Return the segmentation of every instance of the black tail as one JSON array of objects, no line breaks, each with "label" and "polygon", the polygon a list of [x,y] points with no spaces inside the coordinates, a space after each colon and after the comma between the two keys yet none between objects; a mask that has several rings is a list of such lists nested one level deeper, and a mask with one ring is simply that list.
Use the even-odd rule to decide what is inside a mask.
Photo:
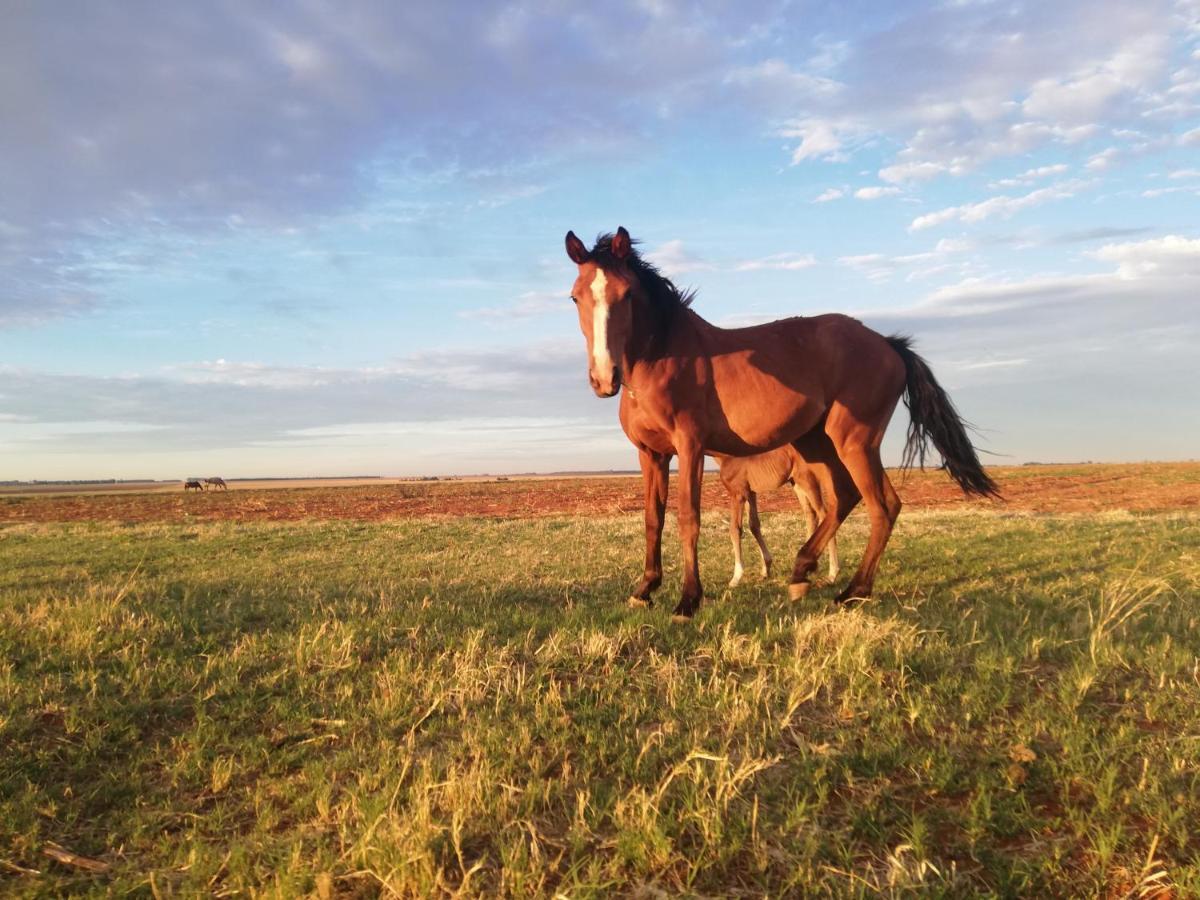
[{"label": "black tail", "polygon": [[930,442],[944,459],[943,466],[966,494],[999,497],[998,487],[984,470],[967,433],[967,426],[942,387],[936,381],[927,363],[911,349],[911,338],[901,335],[887,337],[888,344],[903,358],[906,370],[905,403],[911,415],[902,465],[906,469],[915,463],[923,467]]}]

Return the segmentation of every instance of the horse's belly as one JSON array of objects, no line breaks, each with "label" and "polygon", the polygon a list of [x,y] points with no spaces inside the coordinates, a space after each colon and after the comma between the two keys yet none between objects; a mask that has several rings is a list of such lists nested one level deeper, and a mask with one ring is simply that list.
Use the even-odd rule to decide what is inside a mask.
[{"label": "horse's belly", "polygon": [[715,422],[710,442],[715,450],[739,456],[771,450],[789,443],[813,428],[820,420],[824,410],[806,397],[796,395],[785,403],[751,404],[728,410]]}]

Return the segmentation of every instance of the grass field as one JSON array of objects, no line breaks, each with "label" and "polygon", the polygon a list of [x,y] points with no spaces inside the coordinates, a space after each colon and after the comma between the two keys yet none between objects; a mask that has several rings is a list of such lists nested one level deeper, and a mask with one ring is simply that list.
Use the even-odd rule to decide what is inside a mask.
[{"label": "grass field", "polygon": [[[788,605],[781,582],[749,578],[728,594],[730,557],[722,514],[705,512],[701,565],[709,600],[692,627],[669,623],[679,563],[673,521],[667,535],[668,580],[655,610],[637,613],[622,606],[642,562],[637,512],[265,521],[13,521],[0,527],[0,892],[6,895],[529,896],[1200,896],[1200,515],[1192,511],[1036,513],[997,506],[905,511],[881,570],[876,599],[853,610],[831,609],[829,587]],[[782,561],[801,524],[786,507],[764,517],[768,539]],[[859,515],[843,529],[843,565],[855,563],[866,533]]]}]

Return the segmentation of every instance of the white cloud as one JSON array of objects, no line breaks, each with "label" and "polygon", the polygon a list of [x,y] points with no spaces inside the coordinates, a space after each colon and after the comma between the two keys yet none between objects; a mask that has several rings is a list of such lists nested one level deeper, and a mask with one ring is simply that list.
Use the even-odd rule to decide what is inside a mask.
[{"label": "white cloud", "polygon": [[827,77],[796,70],[780,59],[768,59],[754,65],[735,68],[725,78],[727,84],[750,89],[756,93],[759,102],[768,101],[772,103],[792,103],[816,96],[834,98],[844,87],[838,82]]},{"label": "white cloud", "polygon": [[889,196],[893,196],[901,193],[901,188],[894,186],[870,186],[857,189],[854,194],[855,199],[868,200],[874,200]]},{"label": "white cloud", "polygon": [[872,280],[885,280],[890,277],[896,266],[894,257],[879,253],[849,255],[838,257],[836,261],[840,265],[855,269],[859,271]]},{"label": "white cloud", "polygon": [[816,264],[817,260],[812,254],[786,253],[781,253],[762,258],[744,261],[734,266],[735,271],[773,270],[794,271],[810,268]]},{"label": "white cloud", "polygon": [[842,139],[835,124],[830,122],[812,119],[794,123],[782,129],[781,136],[789,138],[798,138],[800,142],[792,153],[792,165],[798,164],[809,159],[835,159],[842,148]]},{"label": "white cloud", "polygon": [[312,41],[279,32],[268,33],[267,37],[278,58],[291,72],[296,78],[317,78],[329,73],[330,61],[322,49]]},{"label": "white cloud", "polygon": [[837,188],[828,188],[812,200],[813,203],[823,203],[842,198],[845,194],[844,190]]},{"label": "white cloud", "polygon": [[1085,164],[1085,168],[1091,171],[1102,171],[1110,168],[1113,164],[1120,156],[1120,151],[1113,146],[1091,156]]},{"label": "white cloud", "polygon": [[1063,77],[1046,78],[1035,83],[1022,104],[1022,111],[1031,118],[1063,122],[1093,122],[1105,116],[1117,100],[1134,96],[1164,75],[1170,43],[1169,35],[1161,30],[1132,35],[1119,45],[1111,56],[1085,65]]},{"label": "white cloud", "polygon": [[874,253],[842,256],[837,259],[837,264],[854,269],[873,282],[886,282],[902,271],[907,271],[906,280],[914,281],[947,271],[955,267],[950,257],[972,250],[975,245],[964,239],[945,238],[938,241],[933,250],[913,254],[897,255]]},{"label": "white cloud", "polygon": [[508,319],[521,319],[563,312],[570,303],[563,291],[527,291],[518,296],[515,302],[504,306],[492,306],[463,310],[458,313],[459,318],[500,321]]},{"label": "white cloud", "polygon": [[973,242],[965,238],[941,238],[935,246],[934,252],[938,254],[960,253],[972,250],[975,246]]},{"label": "white cloud", "polygon": [[1181,185],[1168,187],[1149,189],[1142,191],[1140,196],[1144,198],[1151,199],[1174,194],[1183,193],[1197,193],[1199,189],[1194,186],[1186,186]]},{"label": "white cloud", "polygon": [[1118,263],[1117,274],[1121,279],[1154,278],[1168,278],[1191,279],[1200,278],[1200,239],[1189,239],[1175,234],[1156,239],[1107,245],[1087,254],[1093,258]]},{"label": "white cloud", "polygon": [[[1110,244],[1086,254],[1091,258],[1116,264],[1113,270],[1100,274],[1038,276],[1011,281],[970,279],[932,291],[922,302],[907,310],[863,312],[868,319],[883,320],[895,317],[931,322],[1000,315],[1017,316],[1009,321],[1020,325],[1020,315],[1055,315],[1058,327],[1086,329],[1104,325],[1099,305],[1089,309],[1089,304],[1109,304],[1133,317],[1157,303],[1158,312],[1195,330],[1200,327],[1189,309],[1200,279],[1200,240],[1173,235],[1161,238]],[[1109,337],[1118,341],[1122,334],[1115,330]]]},{"label": "white cloud", "polygon": [[178,374],[184,384],[223,384],[272,388],[294,388],[313,387],[343,382],[347,380],[371,377],[368,372],[340,370],[316,366],[284,366],[248,361],[229,361],[223,358],[211,361],[201,361],[170,366],[165,371]]},{"label": "white cloud", "polygon": [[944,174],[960,175],[965,173],[968,169],[965,160],[957,160],[945,163],[926,160],[897,163],[880,169],[878,175],[882,180],[894,183],[901,183],[927,181]]},{"label": "white cloud", "polygon": [[170,366],[157,376],[100,377],[63,375],[9,368],[4,371],[5,391],[0,397],[0,415],[29,424],[98,422],[121,423],[123,432],[153,427],[163,432],[155,440],[179,447],[239,446],[274,438],[294,430],[363,422],[440,421],[452,418],[580,415],[579,401],[588,398],[583,340],[477,350],[450,348],[408,355],[379,365],[354,368],[279,365],[222,359]]},{"label": "white cloud", "polygon": [[915,218],[909,226],[909,231],[918,231],[956,220],[971,224],[995,217],[1008,218],[1020,211],[1052,201],[1070,198],[1089,183],[1076,180],[1038,189],[1018,197],[1000,195],[981,201],[943,209]]},{"label": "white cloud", "polygon": [[1001,179],[993,182],[988,187],[997,188],[1007,188],[1025,186],[1040,179],[1065,173],[1070,167],[1066,164],[1055,164],[1031,168],[1012,178]]},{"label": "white cloud", "polygon": [[1030,359],[1022,357],[1010,358],[975,360],[967,361],[958,363],[958,368],[965,371],[989,369],[1022,367],[1030,363]]},{"label": "white cloud", "polygon": [[656,249],[645,254],[647,258],[662,270],[669,277],[674,278],[690,272],[711,270],[715,268],[712,264],[696,256],[686,249],[682,240],[674,239],[665,242]]},{"label": "white cloud", "polygon": [[[147,4],[131,28],[129,13],[95,3],[63,17],[36,3],[6,12],[0,35],[0,110],[0,188],[6,224],[21,234],[18,248],[0,247],[0,325],[40,321],[96,306],[111,280],[85,252],[108,239],[133,241],[152,233],[184,241],[223,233],[235,224],[249,235],[288,228],[297,234],[340,216],[363,215],[370,204],[402,194],[413,198],[402,214],[415,230],[452,206],[455,213],[520,200],[546,188],[545,176],[566,160],[583,165],[645,141],[645,124],[663,114],[710,117],[714,94],[725,117],[734,103],[720,83],[733,64],[762,57],[761,18],[744,10],[710,8],[700,17],[671,16],[649,28],[644,16],[582,7],[571,12],[510,8],[488,17],[466,0],[446,0],[434,11],[383,0],[362,0],[348,16],[317,4],[285,3],[252,11],[234,3],[186,9],[169,4]],[[820,77],[792,77],[768,60],[757,73],[811,93],[822,86]],[[737,113],[762,115],[762,105],[748,105]],[[434,244],[432,227],[420,239]],[[756,55],[735,49],[740,41]]]},{"label": "white cloud", "polygon": [[1188,146],[1200,144],[1200,127],[1196,127],[1180,135],[1177,142],[1182,146]]},{"label": "white cloud", "polygon": [[1028,154],[1048,145],[1070,145],[1133,125],[1160,135],[1189,111],[1184,107],[1168,108],[1163,98],[1192,81],[1192,75],[1172,71],[1167,63],[1182,39],[1168,0],[1106,6],[1102,12],[1078,0],[1007,8],[1002,17],[992,4],[960,3],[910,7],[885,30],[852,44],[833,73],[841,85],[834,103],[813,96],[792,118],[803,126],[783,127],[779,133],[802,141],[793,150],[793,162],[846,157],[853,149],[848,137],[861,144],[880,137],[900,144],[900,151],[879,171],[880,179],[897,185],[970,172],[990,160]]}]

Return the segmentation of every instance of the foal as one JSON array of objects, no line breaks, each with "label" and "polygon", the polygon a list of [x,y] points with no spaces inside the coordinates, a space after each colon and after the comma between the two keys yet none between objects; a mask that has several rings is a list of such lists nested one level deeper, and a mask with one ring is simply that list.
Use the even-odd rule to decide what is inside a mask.
[{"label": "foal", "polygon": [[[760,551],[763,577],[769,576],[773,559],[762,535],[757,507],[757,493],[777,489],[785,485],[791,485],[806,517],[806,540],[815,532],[818,520],[817,511],[824,508],[819,480],[795,448],[789,445],[770,452],[750,457],[714,457],[720,468],[719,476],[730,500],[730,531],[734,557],[734,571],[728,587],[737,587],[744,573],[741,549],[743,509],[749,505],[749,527]],[[836,538],[832,536],[828,544],[829,562],[829,581],[835,580],[840,570]]]}]

